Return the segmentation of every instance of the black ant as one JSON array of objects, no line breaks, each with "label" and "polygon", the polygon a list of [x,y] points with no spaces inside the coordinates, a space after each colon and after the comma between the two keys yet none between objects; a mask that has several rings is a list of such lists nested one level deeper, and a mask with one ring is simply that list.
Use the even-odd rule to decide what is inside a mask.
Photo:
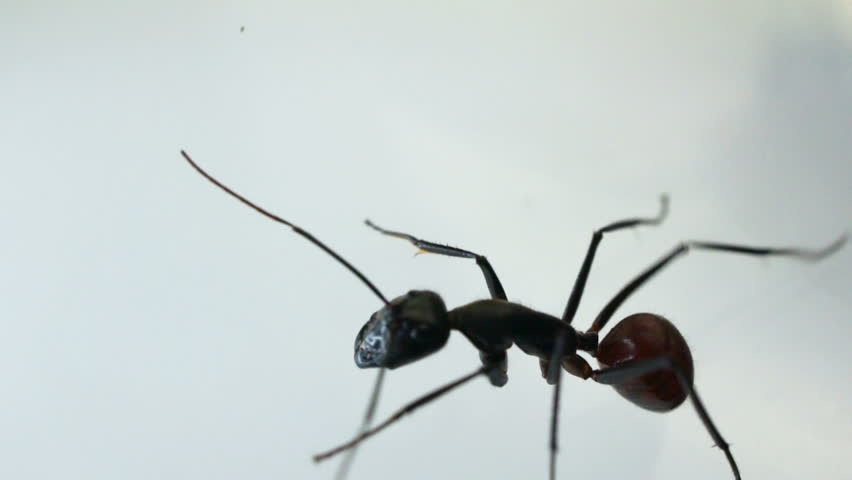
[{"label": "black ant", "polygon": [[[481,375],[486,376],[492,385],[500,387],[508,383],[506,351],[514,344],[524,352],[539,359],[542,375],[554,388],[551,419],[549,479],[555,480],[558,412],[562,368],[574,376],[613,386],[618,393],[639,407],[658,412],[671,411],[689,398],[715,444],[724,454],[736,479],[740,479],[740,472],[729,447],[710,417],[693,384],[693,360],[687,343],[674,325],[662,316],[649,313],[633,314],[623,319],[600,341],[598,335],[622,303],[640,287],[672,261],[693,249],[709,250],[759,256],[778,255],[816,261],[840,249],[846,241],[846,234],[822,249],[755,247],[704,241],[684,241],[626,285],[608,302],[585,332],[575,330],[571,325],[581,299],[598,245],[606,233],[643,225],[659,225],[668,213],[668,197],[662,195],[660,212],[653,218],[636,218],[617,221],[595,231],[561,319],[509,301],[495,272],[486,257],[470,251],[422,240],[408,234],[383,229],[367,220],[365,224],[383,234],[407,240],[424,252],[474,259],[483,273],[491,298],[448,310],[440,296],[433,291],[413,290],[390,301],[359,271],[333,250],[303,229],[257,206],[219,182],[199,167],[186,152],[180,151],[184,158],[204,177],[256,211],[287,226],[333,257],[361,280],[384,304],[358,332],[355,343],[355,364],[361,368],[378,367],[379,371],[360,433],[351,441],[313,457],[318,462],[347,450],[354,453],[354,447],[416,409]],[[436,352],[446,344],[451,330],[458,330],[479,350],[482,367],[409,403],[374,428],[369,428],[380,390],[384,371],[406,365]],[[597,358],[600,368],[591,367],[578,350]],[[337,476],[343,478],[350,460],[349,456]]]}]

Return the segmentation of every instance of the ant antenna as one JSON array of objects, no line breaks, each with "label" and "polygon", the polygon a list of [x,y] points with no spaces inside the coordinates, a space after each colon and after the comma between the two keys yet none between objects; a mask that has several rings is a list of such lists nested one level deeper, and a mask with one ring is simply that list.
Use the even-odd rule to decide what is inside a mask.
[{"label": "ant antenna", "polygon": [[363,274],[342,257],[308,232],[278,216],[269,212],[253,203],[224,185],[209,174],[196,164],[184,150],[181,150],[181,154],[191,166],[197,170],[204,177],[217,186],[240,201],[267,217],[273,220],[288,226],[296,233],[302,236],[334,258],[356,276],[380,299],[388,306],[389,302],[384,296]]}]

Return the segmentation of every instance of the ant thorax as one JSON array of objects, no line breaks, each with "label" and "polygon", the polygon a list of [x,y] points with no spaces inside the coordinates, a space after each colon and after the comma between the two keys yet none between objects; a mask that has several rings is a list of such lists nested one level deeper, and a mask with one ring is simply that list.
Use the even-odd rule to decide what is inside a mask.
[{"label": "ant thorax", "polygon": [[556,340],[560,335],[564,335],[565,341],[562,351],[564,356],[572,356],[576,353],[578,342],[577,332],[569,325],[554,316],[534,310],[519,304],[501,300],[480,300],[449,311],[449,320],[451,328],[458,330],[463,334],[481,351],[491,353],[507,350],[514,343],[526,354],[547,360],[552,356]]}]

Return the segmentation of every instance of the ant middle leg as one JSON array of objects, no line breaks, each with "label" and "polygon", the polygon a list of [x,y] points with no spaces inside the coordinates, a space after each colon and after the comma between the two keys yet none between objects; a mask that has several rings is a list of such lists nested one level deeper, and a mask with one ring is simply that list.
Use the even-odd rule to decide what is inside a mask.
[{"label": "ant middle leg", "polygon": [[578,308],[598,246],[602,239],[604,234],[623,229],[630,228],[642,225],[651,225],[655,226],[661,223],[667,215],[668,211],[669,200],[667,195],[663,194],[660,198],[660,209],[658,215],[653,218],[635,218],[622,220],[614,222],[594,231],[593,235],[584,260],[576,280],[573,285],[571,293],[562,317],[562,320],[569,324],[572,322]]},{"label": "ant middle leg", "polygon": [[[585,288],[596,251],[605,233],[642,225],[657,225],[663,221],[668,212],[668,196],[663,194],[660,198],[660,210],[657,216],[652,218],[634,218],[617,221],[598,229],[593,233],[592,238],[582,265],[574,284],[563,314],[562,320],[570,325],[575,315]],[[555,480],[556,456],[558,449],[558,413],[561,385],[561,373],[562,359],[567,339],[568,331],[557,337],[551,357],[549,361],[541,361],[542,372],[545,376],[548,383],[554,385],[551,420],[549,479]],[[589,375],[590,367],[582,358],[575,355],[568,362],[567,368],[569,372],[582,378]]]},{"label": "ant middle leg", "polygon": [[496,273],[486,258],[486,257],[467,250],[422,240],[409,234],[384,229],[376,225],[369,220],[365,220],[366,225],[383,234],[389,236],[403,239],[408,241],[421,250],[425,252],[455,257],[474,258],[477,264],[480,268],[483,274],[492,299],[507,300],[507,297],[501,283],[498,278]]},{"label": "ant middle leg", "polygon": [[617,385],[644,375],[662,370],[673,372],[681,388],[686,391],[699,417],[715,443],[725,455],[734,475],[735,479],[740,480],[740,473],[729,447],[710,417],[687,373],[670,357],[662,356],[650,359],[627,361],[614,366],[596,370],[592,374],[592,379],[601,384]]}]

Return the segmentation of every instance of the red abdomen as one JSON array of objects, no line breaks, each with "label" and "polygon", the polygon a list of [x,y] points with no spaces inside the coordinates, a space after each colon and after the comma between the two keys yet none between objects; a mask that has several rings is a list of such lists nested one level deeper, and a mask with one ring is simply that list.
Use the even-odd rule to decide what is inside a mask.
[{"label": "red abdomen", "polygon": [[[694,371],[691,353],[683,337],[673,324],[661,316],[647,313],[639,313],[627,317],[617,324],[599,344],[596,355],[601,368],[616,366],[627,361],[649,359],[668,355],[676,365],[680,366],[690,384],[692,384]],[[672,410],[685,400],[688,393],[680,384],[675,374],[670,370],[661,370],[634,378],[613,386],[619,394],[633,403],[645,409],[662,412]]]}]

